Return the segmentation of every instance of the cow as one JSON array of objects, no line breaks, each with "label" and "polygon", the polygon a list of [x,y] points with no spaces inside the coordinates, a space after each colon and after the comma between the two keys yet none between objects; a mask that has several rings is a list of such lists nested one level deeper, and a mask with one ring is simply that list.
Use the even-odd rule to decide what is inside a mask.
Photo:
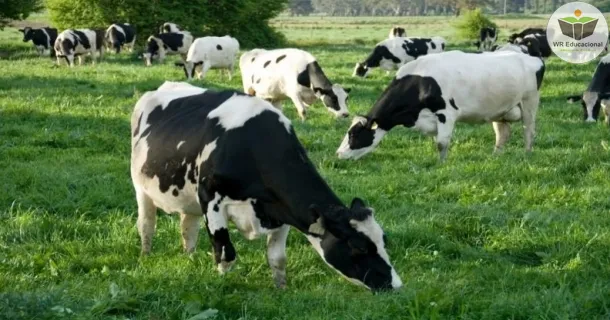
[{"label": "cow", "polygon": [[401,67],[396,76],[365,117],[355,117],[337,152],[340,159],[357,159],[372,151],[390,129],[398,125],[416,129],[427,135],[435,136],[441,162],[445,161],[453,131],[456,122],[477,123],[492,122],[496,137],[495,152],[500,152],[510,136],[510,122],[522,120],[525,130],[525,150],[531,152],[534,138],[536,113],[538,108],[540,95],[539,91],[545,68],[542,58],[508,50],[477,54],[452,51],[422,57]]},{"label": "cow", "polygon": [[532,34],[535,35],[542,35],[546,34],[546,29],[542,28],[526,28],[526,29],[518,33],[514,33],[509,36],[508,41],[510,43],[514,43],[521,38],[521,39],[528,35]]},{"label": "cow", "polygon": [[480,37],[478,41],[474,44],[479,48],[479,51],[493,51],[494,45],[497,40],[497,29],[494,27],[483,27],[480,31]]},{"label": "cow", "polygon": [[79,65],[82,65],[83,55],[87,54],[91,55],[92,63],[94,65],[97,58],[101,59],[104,47],[104,30],[92,29],[68,29],[59,34],[54,44],[54,48],[57,58],[57,65],[60,65],[61,58],[64,58],[67,63],[72,68],[74,64],[74,58],[76,55],[79,59]]},{"label": "cow", "polygon": [[162,33],[150,36],[147,40],[147,48],[143,56],[147,66],[151,66],[154,58],[158,59],[159,63],[163,63],[166,55],[176,54],[180,54],[183,61],[185,61],[187,53],[193,41],[193,36],[188,32],[180,31],[176,33]]},{"label": "cow", "polygon": [[577,101],[581,101],[583,112],[583,118],[585,122],[596,122],[599,117],[600,108],[601,110],[602,108],[605,116],[604,122],[609,126],[610,124],[610,54],[601,58],[593,75],[592,79],[584,93],[580,95],[571,96],[567,98],[568,103],[572,103]]},{"label": "cow", "polygon": [[188,253],[195,251],[202,215],[209,236],[217,269],[220,274],[227,273],[236,260],[236,252],[229,235],[228,222],[232,221],[245,238],[253,239],[267,235],[267,257],[276,287],[286,288],[286,242],[290,225],[304,234],[315,250],[327,264],[349,280],[375,291],[401,287],[402,282],[391,263],[386,249],[384,232],[375,219],[373,209],[367,207],[361,199],[355,198],[347,208],[319,174],[298,139],[289,119],[267,101],[235,91],[214,91],[193,86],[184,82],[165,82],[157,90],[146,92],[137,102],[131,118],[131,174],[138,206],[137,226],[141,239],[142,254],[149,254],[156,225],[156,209],[160,208],[168,213],[179,213],[183,250]]},{"label": "cow", "polygon": [[239,42],[234,38],[227,35],[223,37],[204,37],[195,39],[188,50],[186,62],[177,62],[175,65],[183,67],[187,80],[191,80],[197,71],[197,79],[203,79],[209,69],[221,69],[223,68],[228,70],[229,80],[231,80],[234,68],[235,61],[240,48]]},{"label": "cow", "polygon": [[58,30],[55,28],[45,27],[36,29],[29,27],[22,28],[18,30],[23,33],[23,42],[27,42],[31,40],[39,55],[49,55],[54,58],[56,52],[53,50],[53,46],[57,38],[58,34]]},{"label": "cow", "polygon": [[405,37],[407,36],[406,32],[404,28],[395,26],[391,29],[388,37],[389,39],[399,37]]},{"label": "cow", "polygon": [[371,69],[378,67],[389,72],[398,68],[406,63],[414,60],[421,56],[431,53],[443,52],[445,48],[445,40],[440,37],[435,37],[431,38],[397,38],[387,39],[378,43],[369,55],[364,62],[357,63],[352,76],[366,77]]},{"label": "cow", "polygon": [[528,34],[522,38],[518,38],[512,43],[519,45],[523,44],[526,39],[535,39],[539,42],[540,46],[541,57],[546,58],[550,57],[552,54],[552,50],[548,42],[547,35],[545,34]]},{"label": "cow", "polygon": [[316,99],[320,99],[329,111],[338,117],[345,117],[349,115],[347,104],[349,89],[333,83],[327,78],[315,57],[309,53],[300,49],[289,48],[273,50],[255,49],[242,54],[240,58],[240,67],[244,92],[272,102],[277,108],[282,109],[281,102],[287,98],[291,99],[295,106],[301,119],[305,121],[307,108],[314,103]]},{"label": "cow", "polygon": [[124,46],[129,49],[130,52],[132,52],[135,44],[136,38],[136,32],[135,28],[128,23],[121,24],[115,23],[108,27],[105,33],[105,37],[106,43],[108,48],[113,48],[117,54],[120,53],[122,47]]},{"label": "cow", "polygon": [[169,22],[165,22],[160,28],[159,34],[160,33],[176,33],[180,31],[182,31],[180,26],[174,23]]}]

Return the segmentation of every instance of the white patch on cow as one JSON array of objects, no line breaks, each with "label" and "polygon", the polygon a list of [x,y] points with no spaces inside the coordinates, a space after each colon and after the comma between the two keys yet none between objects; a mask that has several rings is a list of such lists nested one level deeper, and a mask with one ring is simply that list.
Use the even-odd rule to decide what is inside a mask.
[{"label": "white patch on cow", "polygon": [[51,38],[48,33],[45,29],[46,28],[41,28],[40,30],[44,33],[47,40],[46,39],[47,43],[47,47],[44,49],[48,48],[52,48],[53,43],[52,45],[51,42]]},{"label": "white patch on cow", "polygon": [[248,120],[253,118],[265,111],[269,111],[278,115],[279,121],[283,124],[289,134],[291,131],[291,125],[290,120],[268,102],[260,99],[256,99],[249,96],[234,95],[234,96],[213,110],[208,114],[208,118],[211,119],[218,118],[221,125],[226,131],[242,127]]},{"label": "white patch on cow", "polygon": [[391,269],[392,281],[392,287],[396,289],[402,286],[402,282],[391,263],[389,257],[385,248],[385,244],[383,240],[383,232],[381,227],[375,220],[372,214],[363,221],[354,220],[350,220],[350,225],[358,231],[368,237],[375,245],[378,253]]},{"label": "white patch on cow", "polygon": [[[377,127],[374,131],[373,141],[371,145],[363,148],[352,150],[349,144],[349,129],[342,142],[336,152],[340,160],[341,159],[352,159],[356,160],[360,158],[375,149],[387,132],[384,130]],[[357,116],[354,119],[350,128],[359,123],[363,125],[366,124],[366,118]]]},{"label": "white patch on cow", "polygon": [[185,143],[184,139],[183,141],[180,141],[176,147],[176,149],[178,149]]},{"label": "white patch on cow", "polygon": [[438,117],[432,112],[426,108],[419,113],[417,121],[415,123],[414,128],[419,131],[427,135],[434,135],[437,133],[437,129]]},{"label": "white patch on cow", "polygon": [[339,110],[335,110],[330,108],[326,108],[337,116],[345,117],[349,115],[349,112],[347,106],[347,101],[348,93],[341,86],[337,84],[333,84],[332,86],[332,90],[333,92],[337,97],[340,109]]},{"label": "white patch on cow", "polygon": [[322,225],[322,219],[320,216],[314,223],[310,225],[308,231],[309,233],[321,236],[324,234],[325,230]]},{"label": "white patch on cow", "polygon": [[599,95],[597,92],[585,91],[583,95],[583,101],[585,102],[587,113],[587,117],[586,122],[594,122],[596,121],[593,116],[593,109],[599,97]]},{"label": "white patch on cow", "polygon": [[253,240],[259,238],[262,234],[267,234],[271,231],[261,226],[260,219],[256,215],[252,202],[256,203],[256,199],[248,199],[245,201],[239,201],[228,199],[221,204],[226,205],[227,214],[229,219],[234,222],[235,225],[245,238],[249,240]]}]

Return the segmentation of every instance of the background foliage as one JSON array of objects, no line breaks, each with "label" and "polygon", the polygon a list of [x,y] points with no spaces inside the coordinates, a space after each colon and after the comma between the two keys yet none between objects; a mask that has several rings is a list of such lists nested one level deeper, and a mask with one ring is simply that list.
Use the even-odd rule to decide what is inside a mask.
[{"label": "background foliage", "polygon": [[461,39],[478,39],[481,28],[488,27],[497,28],[496,24],[483,14],[481,9],[474,9],[467,12],[460,17],[457,21],[455,26],[457,31],[457,36]]},{"label": "background foliage", "polygon": [[61,29],[77,27],[95,27],[106,26],[115,22],[128,22],[137,27],[140,42],[145,40],[148,36],[158,32],[160,26],[165,22],[173,22],[192,32],[194,36],[214,35],[221,36],[228,34],[238,39],[243,47],[275,47],[281,45],[285,39],[282,35],[268,25],[268,20],[274,17],[284,9],[286,0],[267,0],[263,1],[251,0],[130,0],[45,0],[53,25]]},{"label": "background foliage", "polygon": [[42,9],[42,4],[40,0],[0,0],[0,29],[7,25],[11,20],[21,20],[25,19],[32,13]]}]

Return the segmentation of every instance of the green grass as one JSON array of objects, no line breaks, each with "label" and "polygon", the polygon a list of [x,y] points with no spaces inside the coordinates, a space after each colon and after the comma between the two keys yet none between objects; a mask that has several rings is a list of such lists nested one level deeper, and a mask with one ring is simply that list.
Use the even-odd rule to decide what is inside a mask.
[{"label": "green grass", "polygon": [[[317,168],[345,202],[358,195],[376,209],[376,215],[389,237],[388,252],[405,285],[401,292],[375,295],[347,282],[323,263],[301,234],[293,230],[288,241],[288,290],[275,290],[265,258],[264,240],[246,241],[234,230],[231,234],[239,255],[234,271],[221,278],[214,269],[208,238],[202,231],[197,252],[189,257],[181,252],[178,219],[160,212],[152,256],[140,258],[136,222],[136,204],[129,174],[130,141],[128,116],[141,93],[156,88],[165,80],[181,80],[184,74],[170,62],[148,68],[128,54],[108,56],[100,65],[55,68],[51,59],[37,57],[29,44],[23,44],[15,28],[0,32],[0,50],[10,54],[0,65],[0,319],[185,319],[201,310],[217,309],[219,319],[607,319],[610,315],[609,152],[601,143],[608,139],[608,127],[582,123],[580,106],[565,104],[563,96],[580,93],[586,87],[597,62],[574,66],[554,57],[547,61],[534,154],[525,156],[520,124],[513,125],[513,136],[502,156],[492,156],[494,137],[491,125],[458,125],[447,163],[439,164],[432,139],[400,127],[391,132],[376,151],[358,161],[339,161],[334,154],[349,124],[349,120],[335,120],[318,102],[309,113],[307,123],[300,122],[293,106],[287,101],[284,110]],[[349,107],[352,114],[365,114],[391,79],[377,69],[368,80],[350,77],[355,62],[364,59],[371,45],[349,42],[357,38],[382,40],[393,23],[400,23],[404,18],[326,19],[324,33],[311,39],[303,30],[314,25],[316,18],[280,19],[276,21],[296,44],[313,52],[331,79],[353,89]],[[239,75],[230,82],[213,70],[205,82],[196,84],[217,88],[241,88]],[[431,31],[421,35],[436,35],[435,30],[443,30],[451,43],[446,19],[428,18]],[[506,20],[517,29],[529,26],[530,20]],[[343,37],[338,45],[323,44]],[[363,33],[345,32],[357,26]]]}]

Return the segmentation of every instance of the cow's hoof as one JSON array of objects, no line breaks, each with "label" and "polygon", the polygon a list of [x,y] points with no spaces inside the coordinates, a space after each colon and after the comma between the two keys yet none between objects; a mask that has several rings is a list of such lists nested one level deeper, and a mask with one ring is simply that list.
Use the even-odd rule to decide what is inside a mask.
[{"label": "cow's hoof", "polygon": [[220,275],[224,275],[226,273],[230,271],[235,262],[235,260],[228,262],[224,261],[220,262],[217,266],[217,269],[220,274]]},{"label": "cow's hoof", "polygon": [[275,282],[275,284],[277,289],[287,289],[287,284],[285,279],[282,280],[278,281]]}]

